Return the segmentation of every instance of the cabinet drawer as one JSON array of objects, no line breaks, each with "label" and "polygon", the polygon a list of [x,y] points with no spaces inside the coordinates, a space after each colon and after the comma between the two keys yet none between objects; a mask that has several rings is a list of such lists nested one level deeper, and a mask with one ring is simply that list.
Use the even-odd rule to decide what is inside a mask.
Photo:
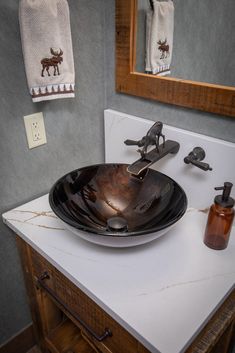
[{"label": "cabinet drawer", "polygon": [[91,299],[72,283],[52,265],[34,250],[32,248],[31,255],[32,267],[35,280],[40,282],[39,285],[58,305],[63,312],[77,325],[102,352],[107,353],[148,353],[149,351],[142,346],[134,337],[123,328]]}]

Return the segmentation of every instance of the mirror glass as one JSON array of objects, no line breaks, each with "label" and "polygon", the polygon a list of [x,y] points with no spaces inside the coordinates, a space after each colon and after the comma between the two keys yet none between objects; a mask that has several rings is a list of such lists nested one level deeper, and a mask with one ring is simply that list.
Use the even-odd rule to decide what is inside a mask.
[{"label": "mirror glass", "polygon": [[[235,0],[197,0],[174,0],[174,28],[172,58],[170,68],[171,72],[170,76],[186,80],[205,82],[233,87],[235,86],[235,22],[234,18],[235,10]],[[148,0],[138,0],[136,56],[136,72],[145,73],[146,43],[146,13],[150,6]]]}]

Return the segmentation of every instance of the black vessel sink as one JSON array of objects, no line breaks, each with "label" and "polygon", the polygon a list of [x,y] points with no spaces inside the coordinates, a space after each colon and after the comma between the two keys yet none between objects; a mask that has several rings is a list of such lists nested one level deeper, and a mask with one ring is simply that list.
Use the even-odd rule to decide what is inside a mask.
[{"label": "black vessel sink", "polygon": [[54,212],[65,224],[68,228],[81,237],[89,241],[102,245],[120,247],[138,245],[152,240],[164,234],[184,215],[187,205],[187,199],[184,191],[176,182],[167,176],[152,169],[148,169],[147,174],[141,179],[133,176],[127,172],[128,164],[101,164],[86,167],[72,171],[61,178],[55,183],[50,192],[49,196],[49,200],[51,207]]}]

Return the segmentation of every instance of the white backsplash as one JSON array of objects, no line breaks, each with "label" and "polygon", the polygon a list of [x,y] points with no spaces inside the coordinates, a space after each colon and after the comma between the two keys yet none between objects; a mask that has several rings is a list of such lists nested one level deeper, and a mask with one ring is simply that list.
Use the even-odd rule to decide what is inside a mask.
[{"label": "white backsplash", "polygon": [[[214,198],[219,192],[214,190],[214,186],[223,186],[224,181],[229,181],[233,183],[234,187],[232,191],[232,196],[235,197],[235,144],[203,135],[170,126],[164,124],[163,133],[167,139],[174,140],[180,143],[180,151],[175,155],[168,155],[152,166],[155,169],[169,176],[178,182],[184,189],[188,197],[189,207],[202,208],[208,208],[213,202]],[[115,162],[124,163],[132,163],[139,158],[139,153],[137,153],[138,146],[126,146],[123,142],[127,139],[139,140],[145,135],[154,122],[149,120],[112,110],[105,110],[104,116],[105,124],[105,159],[106,163],[111,163]],[[196,146],[202,147],[206,151],[206,156],[203,162],[209,163],[213,170],[211,171],[204,171],[194,166],[185,164],[183,160]]]}]

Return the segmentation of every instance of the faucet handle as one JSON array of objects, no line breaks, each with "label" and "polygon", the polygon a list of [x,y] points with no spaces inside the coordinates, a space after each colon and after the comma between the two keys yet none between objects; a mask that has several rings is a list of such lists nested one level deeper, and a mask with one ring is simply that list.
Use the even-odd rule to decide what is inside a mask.
[{"label": "faucet handle", "polygon": [[190,163],[195,166],[205,171],[211,170],[210,171],[213,169],[208,165],[210,164],[198,161],[191,160]]},{"label": "faucet handle", "polygon": [[124,141],[124,145],[125,144],[128,146],[138,145],[136,146],[141,147],[143,146],[142,141],[143,140],[137,140],[139,141],[133,140],[128,139]]},{"label": "faucet handle", "polygon": [[184,158],[184,162],[187,164],[191,164],[205,171],[210,170],[211,172],[212,168],[209,165],[208,163],[201,162],[205,157],[206,155],[204,149],[200,147],[196,147]]}]

